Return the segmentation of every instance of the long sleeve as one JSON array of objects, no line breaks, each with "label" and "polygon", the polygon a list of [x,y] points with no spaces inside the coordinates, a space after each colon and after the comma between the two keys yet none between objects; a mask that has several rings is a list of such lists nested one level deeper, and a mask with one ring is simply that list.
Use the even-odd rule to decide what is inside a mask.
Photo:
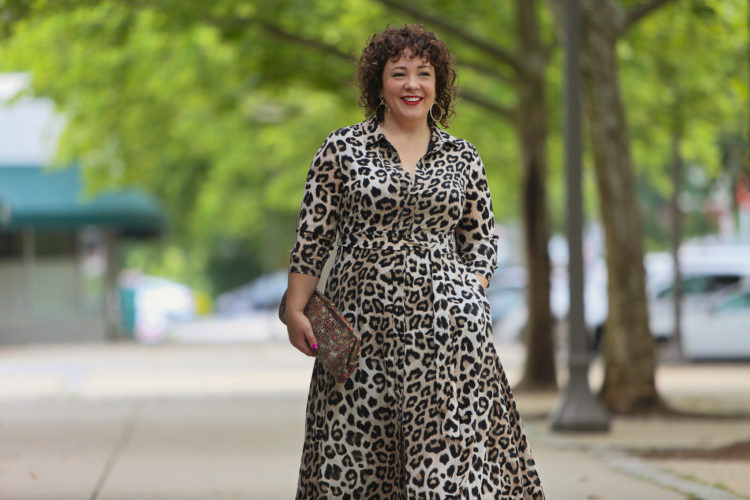
[{"label": "long sleeve", "polygon": [[339,219],[342,196],[343,173],[338,159],[337,150],[333,137],[329,135],[314,157],[307,175],[296,233],[296,241],[290,253],[289,271],[319,277],[335,241],[336,227]]},{"label": "long sleeve", "polygon": [[498,235],[494,233],[495,223],[490,192],[485,169],[481,159],[475,148],[471,147],[467,154],[471,155],[466,177],[465,202],[462,216],[455,230],[458,253],[463,261],[472,272],[484,276],[489,282],[497,266],[497,255]]}]

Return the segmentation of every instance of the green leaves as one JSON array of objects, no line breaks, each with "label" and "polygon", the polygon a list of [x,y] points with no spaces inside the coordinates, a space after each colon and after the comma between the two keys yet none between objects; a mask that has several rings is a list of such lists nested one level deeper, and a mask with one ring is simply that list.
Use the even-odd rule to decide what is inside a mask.
[{"label": "green leaves", "polygon": [[[717,142],[721,136],[738,130],[746,114],[747,104],[747,52],[746,3],[742,0],[695,0],[687,2],[674,2],[645,19],[617,46],[621,64],[621,83],[627,107],[635,165],[643,180],[662,200],[651,198],[649,210],[654,213],[659,205],[665,206],[673,188],[671,179],[672,137],[678,137],[684,161],[709,179],[703,186],[685,185],[685,196],[700,200],[685,209],[693,209],[699,218],[704,212],[703,202],[707,199],[713,186],[725,169]],[[651,233],[650,237],[665,246],[668,239],[667,225],[663,225],[660,233]],[[705,231],[705,225],[696,225]]]},{"label": "green leaves", "polygon": [[[61,140],[59,163],[83,162],[91,191],[114,185],[139,185],[163,199],[173,222],[172,240],[208,259],[212,251],[209,241],[262,241],[271,228],[279,230],[272,251],[259,253],[256,269],[284,267],[310,158],[330,130],[362,120],[354,82],[355,61],[370,35],[389,25],[424,21],[378,0],[219,0],[214,2],[89,0],[43,1],[0,0],[0,70],[32,71],[35,94],[52,97],[69,123]],[[669,130],[682,126],[686,156],[714,176],[720,167],[715,136],[726,128],[738,127],[736,117],[747,103],[744,8],[742,0],[696,0],[675,3],[641,21],[618,46],[637,168],[662,193],[668,193]],[[441,0],[411,0],[418,13],[439,18],[458,30],[437,26],[429,27],[448,42],[459,62],[461,90],[512,110],[518,96],[508,64],[467,42],[466,33],[511,53],[517,46],[513,3],[468,1],[460,4]],[[516,218],[520,204],[518,146],[513,126],[502,117],[466,100],[458,102],[450,133],[471,140],[480,150],[488,172],[498,219]],[[563,206],[558,130],[550,137],[550,187],[554,206]],[[551,126],[559,123],[560,54],[549,73]],[[553,43],[555,30],[548,11],[540,10],[542,38]]]}]

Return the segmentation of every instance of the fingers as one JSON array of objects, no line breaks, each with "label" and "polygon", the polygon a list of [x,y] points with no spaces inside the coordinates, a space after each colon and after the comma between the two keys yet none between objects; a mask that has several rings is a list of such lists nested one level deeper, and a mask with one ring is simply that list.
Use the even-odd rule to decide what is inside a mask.
[{"label": "fingers", "polygon": [[300,351],[306,355],[312,357],[316,356],[308,344],[304,338],[301,342],[292,342],[293,345]]},{"label": "fingers", "polygon": [[[305,328],[305,339],[307,343],[308,348],[312,348],[312,351],[316,351],[318,347],[317,341],[313,333],[311,327],[309,330]],[[313,352],[312,356],[316,355]]]},{"label": "fingers", "polygon": [[307,324],[308,325],[295,326],[287,327],[290,343],[302,353],[308,356],[314,357],[315,353],[314,349],[317,349],[317,343],[312,331],[311,325]]}]

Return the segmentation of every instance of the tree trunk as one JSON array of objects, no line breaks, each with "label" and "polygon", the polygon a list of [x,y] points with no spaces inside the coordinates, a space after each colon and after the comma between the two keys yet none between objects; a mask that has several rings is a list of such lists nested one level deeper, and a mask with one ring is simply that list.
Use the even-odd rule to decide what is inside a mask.
[{"label": "tree trunk", "polygon": [[625,113],[619,90],[615,49],[617,33],[621,32],[624,15],[615,0],[581,0],[581,9],[583,25],[582,40],[583,44],[582,63],[584,90],[584,107],[588,120],[603,225],[605,230],[608,273],[609,313],[604,336],[605,377],[600,397],[609,410],[619,413],[629,413],[654,409],[661,405],[655,386],[655,360],[654,341],[649,331],[643,259],[641,221],[636,198]]},{"label": "tree trunk", "polygon": [[546,197],[546,180],[547,160],[546,156],[547,120],[544,86],[544,74],[546,66],[544,51],[539,39],[534,0],[516,0],[520,48],[524,63],[518,77],[519,102],[517,126],[521,144],[523,176],[522,193],[525,254],[529,278],[527,305],[529,310],[525,339],[527,354],[523,379],[517,388],[527,390],[557,390],[553,338],[553,320],[550,308],[550,264],[547,246],[548,242],[548,213]]},{"label": "tree trunk", "polygon": [[548,238],[548,212],[546,198],[546,168],[547,114],[544,92],[544,75],[549,55],[539,39],[536,11],[536,0],[516,0],[516,12],[518,27],[519,50],[513,53],[468,31],[462,26],[415,8],[410,2],[399,2],[392,0],[377,0],[390,9],[409,15],[430,26],[437,26],[483,52],[492,62],[500,64],[512,72],[512,76],[501,76],[502,80],[512,80],[519,92],[519,105],[511,111],[466,90],[462,93],[464,99],[512,121],[519,134],[523,170],[522,193],[525,250],[525,260],[529,273],[527,307],[530,315],[525,330],[527,357],[523,379],[517,389],[540,390],[557,390],[553,340],[553,320],[550,309],[550,264],[547,250]]}]

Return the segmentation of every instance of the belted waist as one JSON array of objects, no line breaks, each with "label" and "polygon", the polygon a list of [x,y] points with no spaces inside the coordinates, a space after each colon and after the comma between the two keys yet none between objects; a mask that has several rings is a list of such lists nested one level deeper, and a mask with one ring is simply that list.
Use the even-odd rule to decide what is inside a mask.
[{"label": "belted waist", "polygon": [[440,247],[455,251],[456,245],[453,233],[400,230],[391,230],[387,231],[353,233],[351,232],[338,233],[338,246],[375,249],[380,248],[392,248],[396,250],[408,249],[416,246],[425,248]]}]

